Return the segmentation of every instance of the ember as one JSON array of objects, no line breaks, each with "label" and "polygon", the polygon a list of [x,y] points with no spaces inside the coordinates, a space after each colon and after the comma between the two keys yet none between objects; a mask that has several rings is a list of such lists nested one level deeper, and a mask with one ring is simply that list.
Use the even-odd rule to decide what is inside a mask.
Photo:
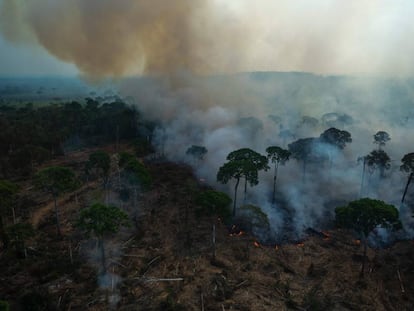
[{"label": "ember", "polygon": [[354,240],[354,244],[356,245],[360,245],[361,243],[361,241],[359,240]]},{"label": "ember", "polygon": [[237,232],[239,233],[230,233],[229,236],[231,237],[240,236],[241,236],[245,233],[242,231]]},{"label": "ember", "polygon": [[296,246],[299,247],[304,247],[305,244],[303,243],[297,243]]},{"label": "ember", "polygon": [[324,236],[323,240],[324,239],[325,240],[330,240],[331,236],[330,232],[326,231],[321,231]]}]

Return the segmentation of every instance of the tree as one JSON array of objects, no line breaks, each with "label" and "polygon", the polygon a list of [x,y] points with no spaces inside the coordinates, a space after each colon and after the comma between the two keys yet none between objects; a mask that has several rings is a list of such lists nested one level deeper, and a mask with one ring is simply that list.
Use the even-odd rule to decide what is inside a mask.
[{"label": "tree", "polygon": [[91,206],[81,211],[78,219],[77,226],[85,231],[89,235],[92,233],[98,240],[98,244],[101,254],[102,274],[106,274],[106,262],[104,240],[105,236],[109,234],[114,234],[118,232],[120,228],[129,225],[128,215],[124,211],[117,207],[110,205],[105,205],[100,203],[96,203]]},{"label": "tree", "polygon": [[201,215],[212,216],[217,216],[221,218],[224,222],[228,221],[231,215],[231,211],[229,207],[232,202],[231,198],[226,194],[222,192],[218,191],[211,190],[207,190],[197,194],[195,202],[202,208],[196,209],[196,215],[201,216]]},{"label": "tree", "polygon": [[371,170],[372,172],[378,169],[380,173],[381,178],[385,177],[385,170],[386,170],[390,169],[391,165],[391,160],[387,153],[385,151],[381,150],[373,150],[370,154],[366,156],[366,163]]},{"label": "tree", "polygon": [[378,144],[378,149],[381,150],[383,146],[385,146],[388,141],[391,140],[391,139],[388,133],[384,131],[378,131],[377,133],[373,135],[374,139],[374,143],[377,144]]},{"label": "tree", "polygon": [[383,201],[365,198],[350,202],[347,206],[339,207],[335,208],[336,222],[338,226],[355,231],[363,241],[364,246],[363,261],[360,275],[363,277],[365,265],[365,260],[367,249],[367,238],[374,229],[378,227],[390,228],[394,230],[399,230],[402,226],[399,217],[398,210],[392,205],[387,204]]},{"label": "tree", "polygon": [[403,204],[405,199],[406,194],[409,186],[414,175],[414,153],[408,153],[403,156],[402,161],[401,159],[402,165],[400,166],[400,170],[409,173],[408,179],[406,185],[401,201],[401,204]]},{"label": "tree", "polygon": [[27,256],[27,252],[26,248],[25,241],[34,235],[34,230],[31,224],[25,223],[18,223],[11,226],[7,229],[9,235],[11,239],[11,245],[15,245],[14,246],[17,256],[24,258],[28,257]]},{"label": "tree", "polygon": [[240,178],[244,178],[245,180],[244,194],[245,196],[244,200],[246,200],[247,188],[247,183],[253,186],[258,184],[258,170],[268,170],[268,161],[266,157],[248,148],[244,148],[231,152],[227,157],[228,162],[219,168],[217,175],[217,181],[218,181],[224,184],[233,178],[236,179],[233,210],[233,217],[236,213],[236,207],[237,191],[240,180]]},{"label": "tree", "polygon": [[303,173],[302,178],[303,182],[305,181],[306,173],[306,167],[308,162],[311,158],[313,151],[313,146],[315,142],[318,139],[314,138],[304,138],[296,141],[288,145],[288,149],[293,157],[294,158],[298,161],[302,161],[303,167]]},{"label": "tree", "polygon": [[273,185],[272,204],[276,203],[275,202],[276,184],[279,164],[283,165],[288,161],[291,154],[291,152],[278,146],[269,146],[266,150],[268,159],[272,161],[271,162],[275,164],[274,171]]},{"label": "tree", "polygon": [[4,220],[3,216],[6,212],[6,210],[12,206],[14,200],[19,188],[16,184],[6,180],[0,180],[0,238],[3,244],[3,248],[8,248],[10,242],[10,238],[5,229]]},{"label": "tree", "polygon": [[70,169],[65,167],[56,166],[52,166],[44,169],[35,174],[33,181],[34,185],[39,189],[43,191],[52,195],[54,202],[57,231],[58,235],[61,236],[61,231],[59,217],[59,212],[57,204],[57,199],[60,194],[71,191],[75,190],[79,185],[74,172]]},{"label": "tree", "polygon": [[349,132],[332,127],[320,134],[320,141],[324,143],[328,144],[342,150],[343,149],[345,148],[346,144],[352,142],[351,134]]},{"label": "tree", "polygon": [[340,130],[336,128],[332,127],[325,131],[321,134],[319,139],[322,143],[326,144],[330,147],[328,150],[330,166],[330,168],[332,168],[333,162],[332,149],[335,149],[340,150],[344,149],[347,143],[351,143],[352,141],[351,134],[348,132],[344,130]]},{"label": "tree", "polygon": [[110,157],[108,153],[104,151],[96,151],[92,153],[91,153],[85,167],[87,174],[89,174],[91,169],[94,169],[99,173],[97,174],[101,177],[105,194],[106,202],[108,201],[108,186],[110,169],[111,165],[111,161]]},{"label": "tree", "polygon": [[138,198],[138,189],[140,188],[146,190],[150,187],[152,182],[152,178],[149,172],[142,163],[137,160],[138,159],[133,158],[127,162],[122,173],[123,178],[130,186],[133,190],[133,197],[134,219],[137,224],[138,215],[138,211],[136,207]]},{"label": "tree", "polygon": [[192,157],[196,160],[199,161],[203,160],[203,159],[205,155],[208,151],[206,147],[202,146],[193,145],[187,149],[186,154]]}]

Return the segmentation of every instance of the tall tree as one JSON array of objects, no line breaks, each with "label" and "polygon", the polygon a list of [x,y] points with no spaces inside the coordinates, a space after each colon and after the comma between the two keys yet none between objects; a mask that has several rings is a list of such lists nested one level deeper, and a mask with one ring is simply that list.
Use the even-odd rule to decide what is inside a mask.
[{"label": "tall tree", "polygon": [[129,225],[128,215],[124,211],[117,207],[110,205],[105,205],[100,203],[96,203],[88,208],[82,210],[78,219],[77,226],[86,231],[88,235],[92,233],[98,240],[98,244],[101,254],[102,274],[106,274],[106,261],[104,241],[105,236],[109,234],[114,234],[118,232],[120,228]]},{"label": "tall tree", "polygon": [[324,131],[320,136],[321,143],[322,142],[328,144],[342,150],[343,149],[344,149],[347,143],[351,143],[352,141],[351,134],[348,132],[344,130],[340,130],[336,128],[332,127]]},{"label": "tall tree", "polygon": [[372,172],[378,169],[380,174],[381,178],[385,177],[385,170],[386,170],[390,169],[391,165],[391,160],[387,153],[385,151],[381,150],[373,150],[371,153],[366,156],[366,163],[371,170]]},{"label": "tall tree", "polygon": [[314,143],[318,140],[315,138],[304,138],[296,141],[288,145],[288,148],[291,153],[292,157],[296,159],[297,161],[301,161],[303,166],[302,167],[303,174],[302,177],[303,182],[305,181],[306,175],[306,167],[308,162],[311,158],[312,156]]},{"label": "tall tree", "polygon": [[234,178],[236,179],[233,210],[233,217],[236,213],[236,203],[238,186],[241,178],[245,179],[244,195],[246,201],[247,187],[247,183],[253,186],[258,184],[258,171],[268,169],[268,161],[266,157],[248,148],[244,148],[231,152],[227,157],[228,162],[219,168],[217,175],[217,182],[225,183]]},{"label": "tall tree", "polygon": [[401,161],[402,165],[400,166],[400,170],[409,173],[408,179],[405,187],[403,195],[401,200],[401,204],[404,204],[405,197],[407,193],[408,189],[409,186],[414,175],[414,153],[409,153],[404,155]]},{"label": "tall tree", "polygon": [[274,172],[273,183],[272,204],[275,204],[276,182],[277,180],[278,168],[280,164],[283,165],[288,161],[291,154],[291,152],[278,146],[269,146],[266,150],[268,159],[273,163],[274,163]]},{"label": "tall tree", "polygon": [[133,194],[134,220],[137,225],[138,215],[137,205],[138,197],[138,189],[147,190],[151,186],[152,180],[151,176],[149,172],[142,163],[137,160],[138,159],[133,158],[127,162],[123,170],[122,175],[123,178],[132,189],[133,190]]},{"label": "tall tree", "polygon": [[191,156],[196,162],[199,161],[203,160],[204,156],[206,155],[208,151],[206,147],[203,146],[193,145],[187,149],[186,154],[187,155]]},{"label": "tall tree", "polygon": [[332,147],[328,149],[329,160],[330,164],[330,168],[332,167],[333,163],[333,156],[332,154],[334,150],[331,149],[334,149],[341,150],[345,148],[346,144],[352,142],[351,134],[348,132],[344,130],[340,130],[336,128],[332,127],[325,131],[321,134],[319,139],[322,143],[326,144],[330,147]]},{"label": "tall tree", "polygon": [[60,194],[71,191],[75,190],[79,185],[74,172],[70,169],[66,167],[53,166],[43,169],[35,174],[33,181],[34,185],[39,189],[43,191],[52,195],[54,202],[57,231],[58,235],[61,236],[61,232],[59,216],[59,212],[57,204],[57,199]]},{"label": "tall tree", "polygon": [[350,202],[347,206],[339,207],[335,208],[336,222],[339,227],[343,227],[355,231],[363,241],[364,249],[363,258],[363,262],[360,274],[361,278],[364,275],[365,261],[367,249],[367,238],[374,229],[378,227],[390,228],[394,230],[399,230],[402,226],[399,217],[399,211],[392,205],[387,204],[382,201],[365,198]]},{"label": "tall tree", "polygon": [[15,184],[9,181],[5,180],[0,180],[0,238],[3,244],[4,249],[8,248],[10,242],[10,238],[5,229],[4,220],[4,215],[7,209],[11,208],[12,205],[18,191],[19,187]]},{"label": "tall tree", "polygon": [[105,201],[108,202],[108,187],[110,171],[111,164],[111,160],[110,156],[107,152],[99,150],[91,153],[85,167],[87,173],[89,174],[92,169],[96,170],[98,174],[101,178],[105,194]]},{"label": "tall tree", "polygon": [[378,131],[377,133],[373,135],[374,139],[374,143],[378,145],[378,149],[381,150],[386,144],[389,140],[391,140],[390,136],[387,132],[383,131]]}]

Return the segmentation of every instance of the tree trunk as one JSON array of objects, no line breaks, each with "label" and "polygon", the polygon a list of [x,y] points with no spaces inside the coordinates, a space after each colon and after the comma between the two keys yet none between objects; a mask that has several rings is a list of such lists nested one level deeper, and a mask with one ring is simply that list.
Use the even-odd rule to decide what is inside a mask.
[{"label": "tree trunk", "polygon": [[235,187],[234,197],[233,212],[233,217],[237,216],[236,215],[236,205],[237,195],[237,191],[240,179],[241,178],[237,178],[237,181]]},{"label": "tree trunk", "polygon": [[244,192],[244,198],[243,203],[245,206],[247,199],[247,178],[245,177]]},{"label": "tree trunk", "polygon": [[275,204],[275,199],[276,187],[277,175],[279,162],[277,161],[275,164],[274,177],[273,182],[274,180],[273,187],[272,204]]},{"label": "tree trunk", "polygon": [[413,177],[414,173],[414,172],[411,172],[407,181],[407,184],[406,184],[404,192],[402,197],[401,204],[402,206],[404,203],[405,197],[407,193],[408,189],[409,186]]},{"label": "tree trunk", "polygon": [[212,255],[212,259],[215,260],[216,258],[216,231],[215,224],[213,224],[212,231],[212,248],[213,246]]},{"label": "tree trunk", "polygon": [[106,274],[106,260],[104,244],[103,237],[99,237],[98,240],[98,244],[100,249],[101,255],[102,273],[102,274]]},{"label": "tree trunk", "polygon": [[305,184],[306,178],[306,166],[307,162],[304,158],[303,163],[303,170],[302,183]]},{"label": "tree trunk", "polygon": [[360,189],[359,198],[361,198],[363,194],[364,181],[365,177],[366,161],[365,157],[364,156],[363,164],[363,168],[361,180]]},{"label": "tree trunk", "polygon": [[61,236],[62,235],[61,232],[59,216],[59,213],[57,205],[57,196],[54,194],[53,196],[54,200],[55,216],[56,220],[57,232],[58,236]]},{"label": "tree trunk", "polygon": [[109,192],[108,181],[106,178],[104,181],[104,187],[105,203],[107,205],[109,205]]},{"label": "tree trunk", "polygon": [[366,260],[367,248],[367,238],[364,234],[363,239],[363,244],[364,248],[363,252],[362,265],[360,273],[360,278],[363,278],[364,276]]},{"label": "tree trunk", "polygon": [[3,244],[3,249],[7,249],[10,243],[10,240],[4,228],[3,218],[0,215],[0,239],[2,240]]}]

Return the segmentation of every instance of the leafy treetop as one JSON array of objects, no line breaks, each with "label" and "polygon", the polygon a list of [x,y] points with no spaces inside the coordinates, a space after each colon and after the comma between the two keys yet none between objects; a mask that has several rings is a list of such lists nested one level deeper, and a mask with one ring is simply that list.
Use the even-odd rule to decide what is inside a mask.
[{"label": "leafy treetop", "polygon": [[117,207],[110,205],[106,205],[99,203],[95,203],[90,207],[82,210],[80,213],[79,219],[77,223],[77,226],[85,230],[88,234],[92,233],[101,239],[106,234],[117,233],[122,226],[129,226],[128,215],[124,211]]},{"label": "leafy treetop", "polygon": [[320,141],[324,143],[331,144],[329,145],[335,146],[340,149],[344,149],[347,143],[353,142],[352,141],[351,135],[349,132],[332,127],[320,134]]},{"label": "leafy treetop", "polygon": [[399,211],[392,205],[386,204],[385,202],[368,198],[364,198],[351,202],[346,206],[335,208],[336,222],[338,226],[353,230],[359,234],[363,234],[366,238],[375,228],[379,227],[390,228],[394,230],[399,230],[402,226],[399,217]]},{"label": "leafy treetop", "polygon": [[0,208],[8,207],[12,204],[13,200],[19,189],[18,185],[6,180],[0,180]]},{"label": "leafy treetop", "polygon": [[402,164],[400,167],[400,170],[403,171],[407,172],[414,173],[414,152],[412,153],[405,154],[401,160]]},{"label": "leafy treetop", "polygon": [[34,184],[37,188],[46,190],[48,192],[52,193],[54,196],[67,191],[71,191],[76,189],[79,185],[74,172],[70,168],[57,166],[53,166],[40,170],[34,177]]},{"label": "leafy treetop", "polygon": [[288,161],[291,154],[291,152],[278,146],[271,146],[266,149],[266,150],[269,159],[270,159],[272,163],[279,163],[283,165],[286,161]]},{"label": "leafy treetop", "polygon": [[391,140],[390,136],[387,132],[383,131],[378,131],[377,133],[373,135],[374,139],[374,143],[377,144],[378,144],[379,148],[383,147],[389,140]]},{"label": "leafy treetop", "polygon": [[190,155],[198,159],[202,160],[205,155],[208,151],[206,147],[202,146],[193,145],[187,149],[186,154],[189,155]]}]

